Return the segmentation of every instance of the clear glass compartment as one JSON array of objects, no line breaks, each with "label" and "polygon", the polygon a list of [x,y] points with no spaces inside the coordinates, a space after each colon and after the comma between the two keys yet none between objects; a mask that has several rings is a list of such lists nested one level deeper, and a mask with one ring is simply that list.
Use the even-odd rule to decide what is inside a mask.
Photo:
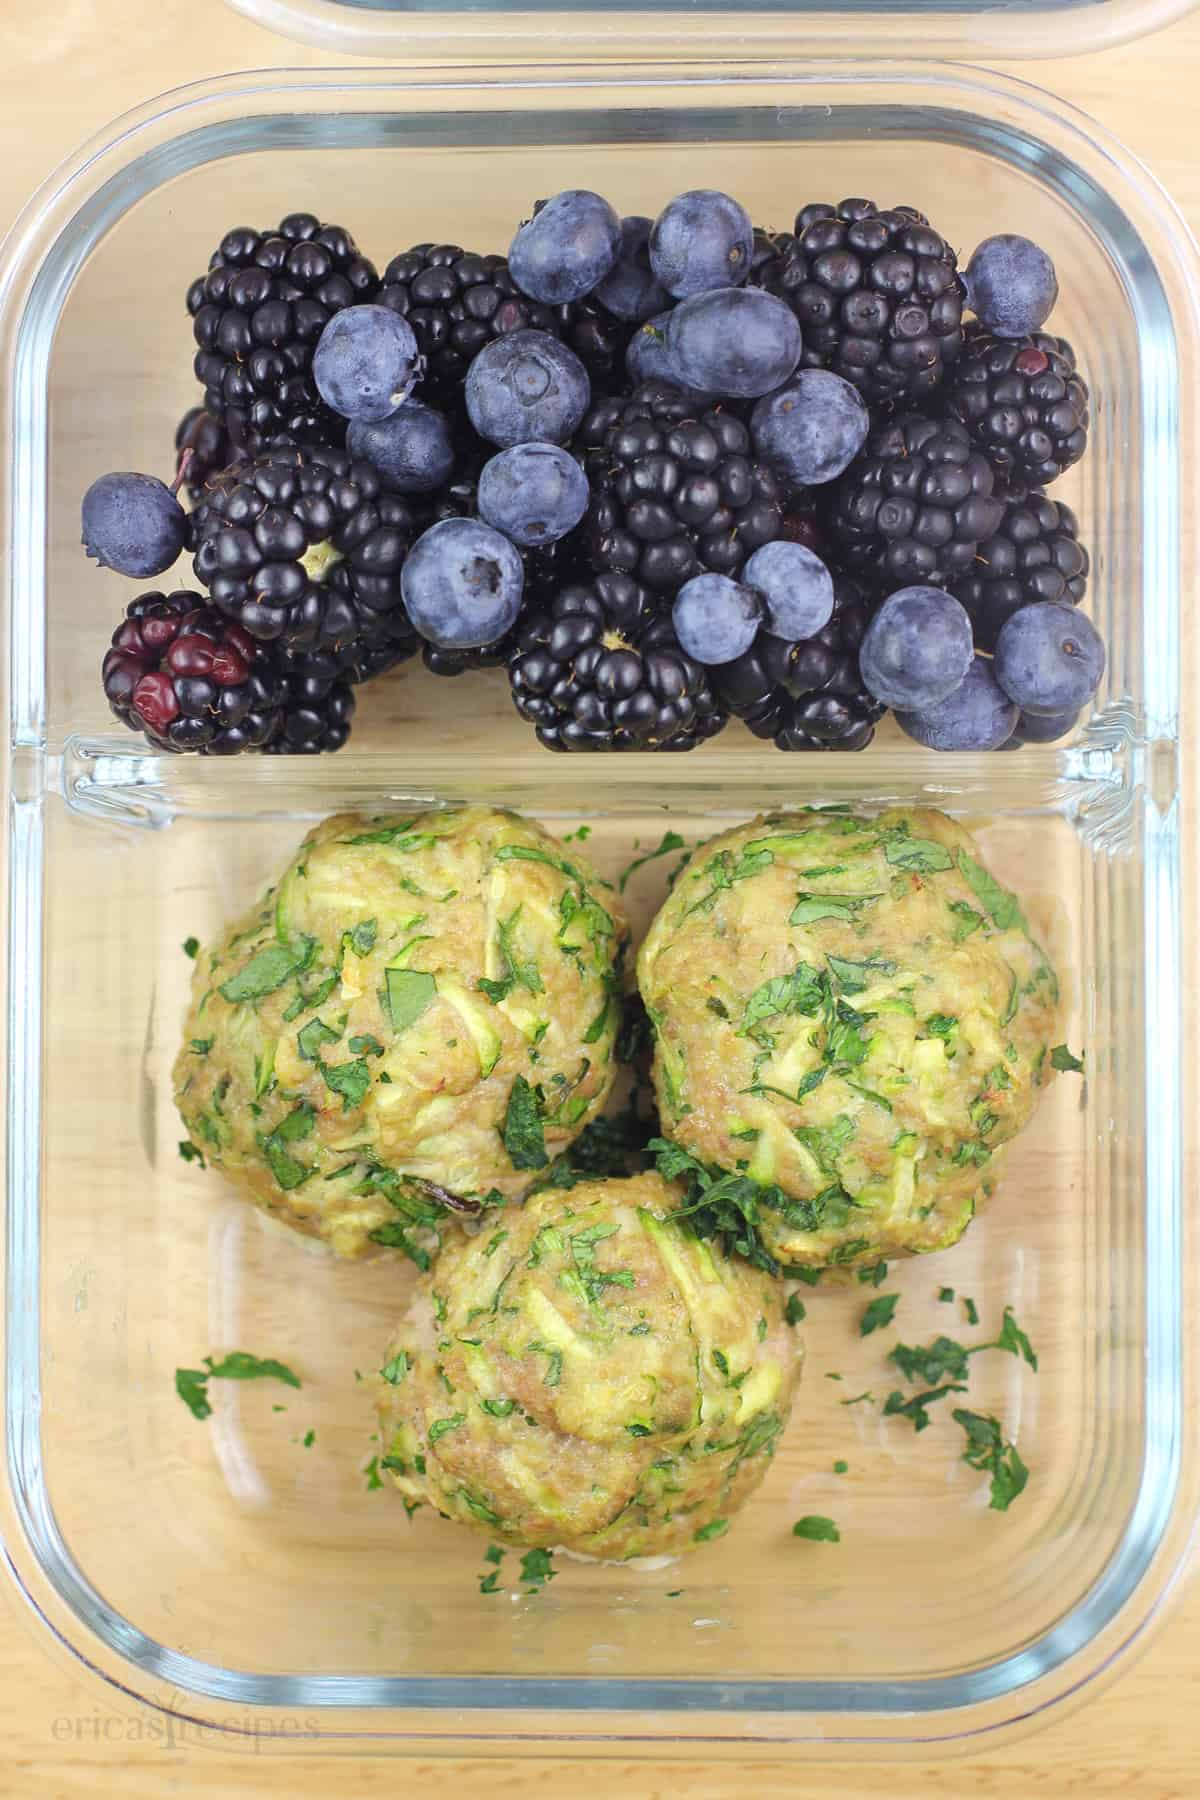
[{"label": "clear glass compartment", "polygon": [[[321,1743],[670,1749],[697,1745],[941,1743],[1031,1718],[1105,1670],[1156,1612],[1181,1561],[1197,1499],[1191,1397],[1194,1197],[1185,1184],[1183,984],[1194,976],[1182,902],[1192,874],[1180,725],[1181,507],[1192,477],[1196,265],[1171,206],[1118,146],[1032,89],[985,75],[844,66],[665,77],[661,71],[254,76],[183,91],[121,123],[50,185],[14,234],[3,269],[7,583],[12,611],[5,1531],[14,1574],[58,1637],[109,1682],[189,1717],[252,1732],[265,1716]],[[1033,1475],[1011,1513],[995,1515],[948,1419],[925,1433],[838,1400],[889,1385],[883,1337],[859,1339],[862,1288],[808,1294],[808,1367],[791,1430],[763,1488],[726,1542],[658,1573],[568,1566],[543,1594],[514,1602],[478,1594],[481,1545],[365,1487],[371,1417],[352,1370],[372,1368],[409,1276],[392,1266],[339,1267],[262,1231],[253,1215],[179,1160],[168,1076],[190,968],[178,946],[214,930],[270,873],[309,820],[341,805],[471,798],[516,804],[567,830],[584,820],[608,872],[672,827],[691,840],[770,805],[923,797],[972,823],[999,874],[1021,888],[1066,977],[1069,1043],[1088,1047],[1087,1084],[1061,1078],[1010,1159],[1001,1191],[955,1252],[891,1270],[908,1342],[964,1327],[937,1288],[973,1295],[986,1328],[1011,1301],[1040,1353],[1039,1374],[1000,1356],[982,1359],[967,1402],[1005,1418]],[[567,761],[536,749],[497,676],[442,682],[411,666],[363,695],[353,746],[335,759],[202,762],[145,755],[106,715],[96,665],[129,585],[85,568],[78,546],[78,494],[105,467],[164,468],[176,417],[190,401],[184,287],[233,218],[267,221],[300,204],[347,222],[376,259],[426,237],[502,248],[509,222],[546,184],[587,184],[642,212],[688,184],[729,186],[765,223],[784,224],[803,200],[860,191],[923,205],[959,244],[1007,227],[1053,243],[1064,297],[1054,323],[1076,343],[1097,400],[1093,447],[1070,491],[1096,562],[1090,605],[1111,649],[1094,716],[1070,744],[988,758],[931,756],[887,731],[862,756],[780,757],[736,728],[689,757]],[[305,1375],[301,1393],[232,1387],[201,1426],[174,1395],[174,1367],[233,1346],[285,1358]],[[805,1511],[838,1518],[840,1546],[797,1544],[789,1525]],[[643,920],[663,890],[657,861],[630,890]]]}]

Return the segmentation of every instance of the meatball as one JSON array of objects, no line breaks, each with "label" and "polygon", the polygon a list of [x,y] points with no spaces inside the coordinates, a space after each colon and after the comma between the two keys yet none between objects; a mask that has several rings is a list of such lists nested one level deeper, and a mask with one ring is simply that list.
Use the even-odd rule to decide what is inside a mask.
[{"label": "meatball", "polygon": [[453,1241],[417,1287],[410,1310],[385,1354],[378,1395],[384,1468],[409,1502],[429,1502],[445,1515],[509,1544],[570,1550],[611,1560],[681,1550],[722,1534],[733,1513],[761,1480],[788,1415],[800,1357],[784,1315],[782,1285],[699,1238],[671,1215],[681,1196],[657,1175],[544,1190],[491,1231]]},{"label": "meatball", "polygon": [[[734,1196],[769,1260],[786,1271],[931,1251],[956,1243],[995,1177],[998,1150],[1028,1122],[1051,1072],[1047,1046],[1054,1041],[1059,986],[1045,955],[1030,936],[1019,902],[989,874],[968,831],[938,811],[898,807],[875,816],[812,810],[767,816],[709,842],[677,883],[652,925],[639,954],[639,985],[655,1035],[655,1079],[665,1133],[709,1171],[741,1177]],[[669,1155],[660,1166],[675,1174],[688,1159]]]},{"label": "meatball", "polygon": [[275,888],[210,950],[200,951],[175,1079],[176,1101],[192,1140],[257,1206],[347,1258],[390,1245],[422,1259],[445,1206],[467,1210],[519,1196],[602,1108],[613,1081],[625,928],[617,903],[583,856],[514,814],[476,807],[400,816],[336,815],[310,832]]}]

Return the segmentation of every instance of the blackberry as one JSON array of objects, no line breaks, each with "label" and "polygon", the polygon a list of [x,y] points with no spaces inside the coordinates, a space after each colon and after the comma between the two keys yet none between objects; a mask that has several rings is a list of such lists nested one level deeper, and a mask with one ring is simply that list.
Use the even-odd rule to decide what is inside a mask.
[{"label": "blackberry", "polygon": [[509,678],[518,711],[536,726],[539,741],[548,748],[565,751],[664,749],[678,736],[697,742],[719,728],[718,709],[704,671],[681,650],[668,617],[644,588],[627,575],[611,573],[562,588],[548,608],[527,618],[518,628],[516,651],[509,665]]},{"label": "blackberry", "polygon": [[[174,443],[177,459],[177,471],[182,471],[183,484],[194,506],[201,499],[204,485],[210,475],[225,467],[235,458],[225,425],[198,406],[188,410],[180,420],[175,433]],[[186,470],[181,463],[185,453],[188,457]]]},{"label": "blackberry", "polygon": [[436,407],[451,405],[461,412],[461,385],[471,361],[487,342],[516,329],[534,328],[560,335],[554,309],[532,300],[518,290],[503,255],[480,255],[454,245],[420,244],[394,257],[385,270],[379,301],[408,320],[426,362],[420,397]]},{"label": "blackberry", "polygon": [[340,309],[374,299],[379,290],[379,275],[342,227],[322,223],[312,214],[294,213],[268,233],[241,226],[226,234],[210,261],[208,273],[192,282],[186,297],[196,343],[195,373],[204,387],[207,413],[225,425],[238,452],[254,454],[282,434],[302,443],[342,444],[347,424],[320,401],[311,374],[313,352],[327,322]]},{"label": "blackberry", "polygon": [[590,561],[597,574],[626,574],[657,593],[674,593],[685,581],[705,570],[736,576],[749,553],[780,534],[785,491],[775,474],[754,460],[748,427],[732,413],[715,406],[700,410],[679,390],[663,382],[647,382],[627,397],[617,397],[594,406],[584,419],[576,445],[582,448],[593,496],[584,523]]},{"label": "blackberry", "polygon": [[270,652],[282,671],[283,704],[280,730],[264,749],[270,754],[315,754],[342,749],[349,736],[356,701],[351,684],[334,658],[318,655],[294,660],[276,649]]},{"label": "blackberry", "polygon": [[845,199],[836,206],[815,203],[798,212],[794,232],[770,237],[757,232],[748,279],[788,303],[801,325],[804,343],[800,367],[825,368],[852,382],[872,405],[914,402],[933,392],[961,351],[965,289],[953,250],[916,208],[904,206],[883,210],[867,199]]},{"label": "blackberry", "polygon": [[760,738],[772,738],[779,750],[862,750],[873,740],[875,724],[887,710],[865,689],[858,671],[858,650],[873,610],[860,586],[845,576],[835,580],[834,612],[827,626],[810,638],[788,642],[761,631],[753,648],[738,660],[712,672],[719,699]]},{"label": "blackberry", "polygon": [[1089,390],[1076,369],[1075,354],[1066,340],[1040,332],[1018,339],[997,337],[976,323],[967,328],[964,350],[946,387],[947,413],[965,425],[1000,477],[1013,488],[1046,486],[1079,460],[1086,449],[1089,420]]},{"label": "blackberry", "polygon": [[1089,570],[1088,552],[1078,540],[1078,523],[1072,510],[1037,490],[1007,503],[997,532],[979,545],[972,569],[952,584],[951,591],[970,615],[977,649],[993,652],[997,635],[1008,618],[1023,606],[1037,602],[1080,604],[1086,593]]},{"label": "blackberry", "polygon": [[347,672],[365,652],[387,654],[395,661],[415,653],[417,642],[401,603],[399,571],[420,524],[411,499],[385,492],[375,469],[336,449],[281,444],[253,459],[236,464],[209,479],[192,520],[196,577],[208,588],[215,604],[257,638],[272,640],[293,651],[321,651],[338,656]]},{"label": "blackberry", "polygon": [[594,392],[608,393],[623,387],[626,381],[625,360],[627,349],[638,328],[636,324],[620,320],[593,295],[580,300],[553,308],[554,330],[582,361],[591,379]]},{"label": "blackberry", "polygon": [[884,424],[871,434],[863,453],[837,484],[830,527],[837,557],[856,573],[885,592],[920,584],[945,586],[972,571],[979,544],[998,529],[1003,513],[1003,501],[993,497],[994,475],[987,460],[957,420],[934,421],[914,414]]},{"label": "blackberry", "polygon": [[102,663],[103,688],[115,715],[132,730],[141,730],[153,747],[174,752],[195,751],[210,755],[228,755],[266,747],[282,729],[285,701],[284,683],[270,651],[194,592],[182,590],[171,593],[147,592],[130,603]]}]

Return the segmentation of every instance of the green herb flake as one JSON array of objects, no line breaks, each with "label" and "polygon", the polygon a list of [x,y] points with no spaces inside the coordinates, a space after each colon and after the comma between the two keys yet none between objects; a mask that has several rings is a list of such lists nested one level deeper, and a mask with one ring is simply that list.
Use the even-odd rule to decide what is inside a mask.
[{"label": "green herb flake", "polygon": [[952,1416],[967,1434],[967,1445],[962,1458],[971,1467],[990,1474],[990,1508],[1005,1512],[1026,1487],[1029,1473],[1014,1444],[1006,1442],[1000,1424],[994,1417],[956,1407]]},{"label": "green herb flake", "polygon": [[366,1484],[367,1491],[375,1491],[383,1488],[384,1484],[379,1473],[379,1457],[374,1455],[365,1466]]},{"label": "green herb flake", "polygon": [[334,1065],[320,1063],[320,1070],[327,1087],[342,1097],[344,1114],[361,1105],[371,1085],[370,1071],[365,1060],[356,1059]]},{"label": "green herb flake", "polygon": [[405,1350],[401,1349],[381,1368],[380,1373],[383,1380],[389,1384],[395,1386],[401,1383],[412,1366],[410,1356]]},{"label": "green herb flake", "polygon": [[940,1013],[935,1013],[928,1016],[924,1021],[924,1029],[929,1036],[949,1040],[957,1030],[959,1022],[956,1016]]},{"label": "green herb flake", "polygon": [[195,960],[198,955],[200,947],[200,941],[194,936],[190,936],[186,938],[181,946],[184,954],[191,960]]},{"label": "green herb flake", "polygon": [[874,1264],[863,1266],[857,1269],[856,1274],[857,1281],[863,1285],[870,1285],[878,1289],[886,1279],[889,1271],[887,1262],[881,1259]]},{"label": "green herb flake", "polygon": [[693,1534],[693,1542],[698,1543],[708,1542],[725,1534],[729,1530],[730,1521],[725,1518],[717,1518],[697,1529]]},{"label": "green herb flake", "polygon": [[433,974],[409,969],[389,968],[384,971],[386,987],[386,1003],[394,1031],[400,1033],[412,1026],[424,1013],[432,1003],[437,993],[437,983]]},{"label": "green herb flake", "polygon": [[514,1168],[520,1170],[535,1170],[545,1168],[549,1161],[546,1151],[541,1102],[537,1092],[522,1075],[518,1074],[513,1081],[501,1130],[504,1147]]},{"label": "green herb flake", "polygon": [[979,1313],[974,1298],[964,1297],[964,1305],[966,1322],[973,1327],[979,1324]]},{"label": "green herb flake", "polygon": [[430,1422],[427,1433],[428,1441],[431,1447],[445,1435],[460,1428],[465,1423],[466,1417],[465,1413],[458,1412],[452,1415],[434,1420]]},{"label": "green herb flake", "polygon": [[626,866],[619,876],[617,885],[619,893],[624,893],[627,884],[631,877],[641,868],[659,857],[685,848],[685,839],[673,830],[667,830],[657,847],[637,857]]},{"label": "green herb flake", "polygon": [[320,1061],[321,1047],[325,1044],[337,1042],[340,1034],[328,1026],[320,1018],[314,1018],[297,1034],[297,1047],[301,1056],[308,1061]]},{"label": "green herb flake", "polygon": [[958,943],[984,926],[985,921],[982,915],[963,900],[948,901],[949,909],[957,918],[953,931],[954,942]]},{"label": "green herb flake", "polygon": [[940,1302],[947,1303],[953,1303],[956,1297],[956,1293],[954,1289],[950,1287],[944,1286],[939,1289],[937,1297]]},{"label": "green herb flake", "polygon": [[875,1398],[872,1392],[865,1391],[857,1395],[841,1400],[839,1404],[845,1407],[852,1407],[862,1403],[874,1404]]},{"label": "green herb flake", "polygon": [[301,1440],[303,1447],[307,1448],[311,1447],[315,1441],[315,1429],[310,1428]]},{"label": "green herb flake", "polygon": [[495,1418],[507,1418],[514,1412],[515,1402],[509,1398],[486,1398],[480,1401],[481,1410]]},{"label": "green herb flake", "polygon": [[592,828],[586,824],[582,824],[574,831],[565,835],[562,840],[565,843],[576,841],[585,842],[592,834]]},{"label": "green herb flake", "polygon": [[352,930],[342,935],[342,944],[360,958],[365,957],[374,947],[377,940],[378,924],[375,918],[360,921]]},{"label": "green herb flake", "polygon": [[556,1577],[557,1572],[553,1567],[553,1551],[536,1547],[522,1555],[520,1571],[520,1581],[529,1585],[530,1591],[537,1591],[545,1584]]},{"label": "green herb flake", "polygon": [[897,1416],[909,1418],[917,1433],[927,1428],[930,1423],[927,1407],[948,1394],[966,1392],[966,1385],[961,1383],[947,1383],[917,1394],[906,1401],[900,1390],[893,1390],[889,1395],[883,1409],[884,1416]]},{"label": "green herb flake", "polygon": [[189,1048],[195,1054],[201,1057],[207,1056],[215,1041],[212,1037],[205,1039],[194,1039],[190,1041]]},{"label": "green herb flake", "polygon": [[849,1468],[848,1462],[844,1460],[836,1460],[833,1465],[833,1473],[837,1475],[842,1475],[848,1472]]},{"label": "green herb flake", "polygon": [[198,1163],[202,1169],[206,1167],[206,1160],[202,1151],[193,1143],[189,1140],[183,1140],[178,1143],[178,1153],[181,1159],[188,1163]]},{"label": "green herb flake", "polygon": [[497,920],[497,942],[501,973],[498,979],[481,978],[476,985],[493,1003],[499,1005],[517,986],[534,995],[545,991],[536,960],[523,956],[516,942],[516,930],[522,909],[519,904],[507,919]]},{"label": "green herb flake", "polygon": [[1027,934],[1028,930],[1020,905],[1015,895],[1005,888],[978,862],[962,849],[957,852],[958,868],[999,930],[1018,929]]},{"label": "green herb flake", "polygon": [[1066,1044],[1061,1044],[1052,1048],[1050,1052],[1050,1062],[1052,1067],[1059,1072],[1074,1072],[1082,1074],[1085,1067],[1083,1058],[1075,1056]]},{"label": "green herb flake", "polygon": [[1027,1334],[1018,1325],[1011,1306],[1007,1306],[1004,1311],[1001,1333],[994,1345],[981,1347],[998,1348],[1023,1359],[1035,1373],[1038,1369],[1038,1357]]},{"label": "green herb flake", "polygon": [[807,1311],[805,1303],[798,1293],[793,1292],[788,1298],[784,1313],[785,1322],[790,1326],[797,1326],[806,1319]]},{"label": "green herb flake", "polygon": [[789,916],[789,925],[794,926],[804,926],[828,919],[852,921],[859,907],[865,903],[863,899],[844,896],[821,896],[800,894]]},{"label": "green herb flake", "polygon": [[891,1324],[897,1306],[900,1298],[899,1294],[882,1294],[872,1300],[866,1308],[860,1321],[860,1336],[865,1337]]},{"label": "green herb flake", "polygon": [[492,1594],[499,1592],[499,1574],[497,1570],[493,1570],[479,1579],[479,1591],[481,1595]]},{"label": "green herb flake", "polygon": [[203,1420],[210,1416],[212,1409],[207,1397],[207,1373],[201,1370],[177,1368],[175,1372],[175,1382],[176,1392],[197,1419]]},{"label": "green herb flake", "polygon": [[889,841],[885,847],[885,856],[888,863],[896,867],[918,873],[930,873],[948,870],[953,867],[953,859],[943,845],[934,841],[903,836]]},{"label": "green herb flake", "polygon": [[316,948],[316,940],[310,937],[303,937],[296,942],[287,944],[274,943],[257,952],[242,968],[219,987],[219,993],[229,1004],[238,1004],[265,997],[279,988],[292,976],[308,967]]},{"label": "green herb flake", "polygon": [[842,1537],[837,1526],[831,1519],[818,1515],[805,1515],[793,1525],[793,1536],[812,1542],[839,1543]]},{"label": "green herb flake", "polygon": [[353,1055],[378,1057],[384,1055],[384,1046],[372,1035],[366,1034],[352,1036],[349,1040],[348,1047]]},{"label": "green herb flake", "polygon": [[738,1036],[750,1035],[755,1027],[768,1018],[793,1014],[815,1017],[824,1002],[824,989],[819,970],[801,961],[790,974],[769,980],[754,990],[748,998]]}]

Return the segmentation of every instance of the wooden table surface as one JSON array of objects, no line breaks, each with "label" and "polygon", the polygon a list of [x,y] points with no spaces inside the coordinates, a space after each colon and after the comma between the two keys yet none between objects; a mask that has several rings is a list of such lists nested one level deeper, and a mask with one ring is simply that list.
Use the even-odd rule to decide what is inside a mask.
[{"label": "wooden table surface", "polygon": [[[880,1796],[1135,1796],[1140,1800],[1192,1797],[1200,1790],[1200,1583],[1185,1580],[1149,1648],[1098,1698],[996,1751],[937,1764],[797,1765],[766,1761],[739,1765],[478,1761],[230,1755],[225,1749],[140,1742],[136,1709],[112,1709],[44,1632],[7,1585],[0,1586],[0,1795],[160,1797],[322,1795],[335,1790],[370,1796],[428,1784],[465,1787],[473,1796],[654,1796],[683,1791],[699,1800],[734,1794],[835,1794],[846,1800]],[[332,60],[257,29],[215,0],[56,0],[47,8],[0,0],[0,229],[5,228],[32,190],[80,140],[128,107],[180,82],[222,72],[274,64],[311,65]],[[1196,105],[1200,74],[1199,14],[1143,42],[1072,62],[1037,62],[1012,69],[1092,113],[1143,158],[1180,204],[1194,230],[1200,227],[1200,158],[1197,154]]]}]

